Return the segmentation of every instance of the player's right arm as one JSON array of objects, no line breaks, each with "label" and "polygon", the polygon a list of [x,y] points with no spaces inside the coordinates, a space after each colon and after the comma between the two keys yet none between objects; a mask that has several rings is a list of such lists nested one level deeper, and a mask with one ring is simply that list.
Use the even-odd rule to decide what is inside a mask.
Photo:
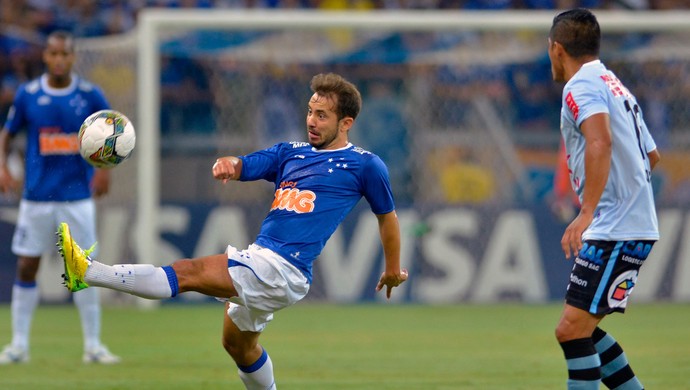
[{"label": "player's right arm", "polygon": [[231,180],[237,180],[241,177],[242,167],[242,160],[237,157],[233,156],[229,156],[223,157],[217,159],[212,168],[213,177],[217,180],[221,180],[224,184]]},{"label": "player's right arm", "polygon": [[12,140],[19,130],[25,127],[27,123],[27,119],[24,112],[26,93],[23,85],[17,91],[13,100],[13,104],[10,108],[7,115],[7,120],[4,126],[0,132],[0,191],[7,193],[17,191],[19,187],[19,182],[14,178],[9,170],[8,163]]},{"label": "player's right arm", "polygon": [[408,270],[400,268],[400,246],[401,244],[399,222],[395,210],[385,214],[376,215],[379,225],[380,237],[383,247],[385,262],[385,268],[376,287],[376,291],[380,291],[386,286],[386,297],[390,299],[393,288],[398,286],[408,279]]},{"label": "player's right arm", "polygon": [[609,114],[599,113],[591,116],[582,122],[580,129],[586,141],[585,152],[585,184],[583,190],[581,208],[578,215],[565,230],[561,243],[566,258],[570,258],[571,254],[576,255],[582,247],[582,234],[589,226],[594,218],[594,214],[608,180],[611,165],[612,139]]},{"label": "player's right arm", "polygon": [[10,193],[16,191],[18,188],[18,182],[12,175],[8,166],[8,159],[10,150],[10,146],[13,136],[6,127],[0,131],[0,190],[4,193]]}]

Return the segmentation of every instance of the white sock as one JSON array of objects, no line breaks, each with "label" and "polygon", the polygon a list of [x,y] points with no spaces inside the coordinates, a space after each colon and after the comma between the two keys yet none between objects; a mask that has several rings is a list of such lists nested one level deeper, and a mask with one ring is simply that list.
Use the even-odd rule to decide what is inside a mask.
[{"label": "white sock", "polygon": [[85,351],[91,351],[97,349],[100,345],[101,314],[99,298],[99,290],[90,288],[73,293],[74,302],[78,309],[81,321]]},{"label": "white sock", "polygon": [[247,390],[276,390],[276,386],[273,371],[273,366],[270,357],[264,349],[261,357],[253,365],[246,367],[238,367],[238,373]]},{"label": "white sock", "polygon": [[92,261],[85,274],[85,281],[91,286],[105,287],[149,299],[163,299],[172,297],[177,294],[177,279],[175,274],[170,266],[162,267],[158,267],[148,264],[120,264],[112,266],[100,263],[96,261]]},{"label": "white sock", "polygon": [[27,284],[21,286],[15,282],[12,289],[11,305],[12,323],[12,328],[13,332],[12,343],[14,347],[28,350],[29,346],[29,338],[31,325],[34,312],[39,302],[39,290],[36,284],[31,285]]}]

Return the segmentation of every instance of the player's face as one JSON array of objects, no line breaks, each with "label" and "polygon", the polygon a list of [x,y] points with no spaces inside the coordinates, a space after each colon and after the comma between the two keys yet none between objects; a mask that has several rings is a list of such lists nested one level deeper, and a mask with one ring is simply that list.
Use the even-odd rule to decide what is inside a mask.
[{"label": "player's face", "polygon": [[308,110],[306,120],[308,135],[308,140],[311,145],[318,149],[337,149],[346,146],[348,142],[347,136],[347,132],[351,125],[353,119],[348,117],[338,120],[338,116],[334,109],[337,102],[332,98],[314,93],[308,104]]},{"label": "player's face", "polygon": [[73,50],[72,41],[69,39],[63,39],[56,37],[51,37],[48,41],[45,49],[43,53],[43,59],[46,65],[48,76],[56,81],[70,80],[70,74],[75,58]]},{"label": "player's face", "polygon": [[549,37],[548,42],[548,54],[550,59],[552,76],[553,80],[558,82],[562,82],[565,78],[563,65],[561,61],[562,56],[560,55],[559,51],[562,47],[560,45],[554,42]]}]

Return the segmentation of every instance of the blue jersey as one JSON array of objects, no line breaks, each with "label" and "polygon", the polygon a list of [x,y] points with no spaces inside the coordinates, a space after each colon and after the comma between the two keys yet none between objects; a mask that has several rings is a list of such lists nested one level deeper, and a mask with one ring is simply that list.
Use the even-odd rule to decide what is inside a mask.
[{"label": "blue jersey", "polygon": [[99,110],[108,109],[109,105],[101,90],[94,85],[73,75],[70,87],[59,89],[51,88],[47,82],[47,74],[37,79],[26,83],[18,89],[5,126],[12,135],[24,129],[27,131],[27,143],[25,159],[25,180],[23,198],[34,201],[68,201],[84,199],[91,196],[89,185],[94,170],[79,154],[77,135],[83,121],[91,114]]},{"label": "blue jersey", "polygon": [[312,278],[312,264],[340,223],[363,196],[367,200],[373,213],[384,214],[391,212],[395,209],[387,168],[379,157],[351,144],[339,150],[317,150],[303,142],[278,143],[271,148],[240,157],[243,163],[240,180],[245,181],[264,179],[275,183],[275,196],[269,212],[262,224],[256,243],[279,254],[302,271],[310,282]]},{"label": "blue jersey", "polygon": [[596,209],[593,222],[583,234],[583,239],[623,241],[621,240],[642,239],[655,240],[659,239],[658,226],[652,187],[650,180],[651,170],[647,154],[657,148],[645,123],[636,99],[611,71],[607,69],[599,60],[584,64],[581,68],[566,84],[563,91],[563,107],[561,113],[561,129],[568,157],[568,162],[573,188],[582,200],[583,189],[586,185],[585,168],[585,140],[580,130],[581,123],[594,114],[605,113],[609,115],[612,138],[611,168],[606,186]]}]

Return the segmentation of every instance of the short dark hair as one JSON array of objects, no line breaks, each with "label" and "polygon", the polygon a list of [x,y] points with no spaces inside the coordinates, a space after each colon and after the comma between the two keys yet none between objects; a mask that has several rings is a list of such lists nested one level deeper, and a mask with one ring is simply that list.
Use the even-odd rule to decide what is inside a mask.
[{"label": "short dark hair", "polygon": [[69,48],[73,51],[74,51],[75,47],[75,42],[74,35],[71,33],[67,31],[63,30],[55,30],[48,35],[46,39],[46,42],[53,38],[57,39],[62,40],[68,43]]},{"label": "short dark hair", "polygon": [[334,73],[322,74],[324,73],[313,76],[310,85],[312,91],[320,95],[337,98],[335,111],[339,119],[346,117],[351,117],[355,120],[361,110],[362,102],[361,95],[356,86],[339,75]]},{"label": "short dark hair", "polygon": [[555,16],[553,22],[549,35],[552,42],[557,42],[562,45],[567,54],[574,58],[579,58],[585,56],[599,56],[601,36],[600,27],[595,15],[587,9],[579,8],[569,10],[565,11]]}]

